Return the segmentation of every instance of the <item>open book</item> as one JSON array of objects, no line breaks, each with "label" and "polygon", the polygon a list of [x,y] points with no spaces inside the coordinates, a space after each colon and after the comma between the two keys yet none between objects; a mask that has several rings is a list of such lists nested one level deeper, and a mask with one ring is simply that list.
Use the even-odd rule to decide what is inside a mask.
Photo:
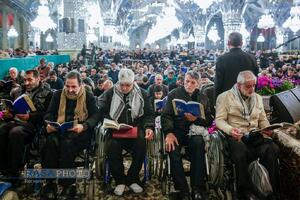
[{"label": "open book", "polygon": [[109,129],[124,130],[131,129],[134,127],[127,124],[121,123],[120,125],[118,122],[105,118],[103,122],[103,128],[106,129],[111,128]]},{"label": "open book", "polygon": [[293,126],[293,124],[287,122],[284,122],[280,123],[275,123],[268,126],[264,128],[258,129],[256,129],[250,130],[250,134],[252,133],[265,131],[269,131],[280,128],[287,126]]},{"label": "open book", "polygon": [[66,122],[59,124],[61,123],[51,121],[45,120],[46,123],[50,125],[56,129],[61,133],[67,132],[69,128],[70,129],[74,127],[75,124],[76,126],[77,122],[78,121],[72,121]]},{"label": "open book", "polygon": [[154,106],[155,112],[157,112],[163,109],[164,105],[165,106],[167,102],[167,95],[165,98],[161,99],[155,99],[154,102]]},{"label": "open book", "polygon": [[13,85],[13,80],[9,80],[5,81],[6,80],[0,80],[1,83],[0,83],[4,89],[5,88],[7,90],[11,90],[11,89]]},{"label": "open book", "polygon": [[173,99],[172,102],[175,115],[183,117],[184,115],[184,113],[189,113],[199,118],[201,118],[205,119],[205,116],[204,107],[201,103],[192,101],[186,102],[184,100],[178,99]]},{"label": "open book", "polygon": [[5,109],[12,111],[15,114],[25,114],[36,111],[36,109],[32,101],[28,95],[24,94],[20,96],[13,102],[11,100],[5,99],[1,99],[1,101]]}]

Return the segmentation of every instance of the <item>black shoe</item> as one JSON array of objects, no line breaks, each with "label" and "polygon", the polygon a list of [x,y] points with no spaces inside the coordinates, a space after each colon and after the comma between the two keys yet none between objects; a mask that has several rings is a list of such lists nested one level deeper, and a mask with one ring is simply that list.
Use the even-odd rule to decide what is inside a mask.
[{"label": "black shoe", "polygon": [[198,190],[194,190],[192,193],[192,200],[204,200],[205,198],[203,194],[203,193]]},{"label": "black shoe", "polygon": [[40,195],[41,199],[42,200],[52,200],[57,198],[57,185],[54,183],[47,183],[46,185],[42,187]]},{"label": "black shoe", "polygon": [[62,200],[65,199],[69,200],[70,199],[75,199],[75,198],[77,194],[77,190],[75,184],[72,184],[72,185],[65,187],[62,192],[61,195],[60,195]]}]

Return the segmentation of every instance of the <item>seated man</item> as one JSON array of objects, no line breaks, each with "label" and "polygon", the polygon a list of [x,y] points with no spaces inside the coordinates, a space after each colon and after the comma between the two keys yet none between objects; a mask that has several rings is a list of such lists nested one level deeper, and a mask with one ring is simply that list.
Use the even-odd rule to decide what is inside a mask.
[{"label": "seated man", "polygon": [[49,78],[46,82],[50,85],[50,87],[53,91],[58,90],[59,90],[63,89],[64,85],[64,84],[63,80],[59,77],[57,77],[57,75],[55,71],[53,70],[49,72]]},{"label": "seated man", "polygon": [[[207,97],[200,93],[199,89],[201,78],[199,73],[192,71],[186,73],[184,81],[184,86],[173,89],[168,96],[167,103],[163,110],[161,118],[162,126],[162,130],[165,136],[166,149],[169,153],[171,165],[171,173],[174,181],[175,189],[179,190],[182,196],[181,199],[190,199],[190,190],[187,181],[185,177],[183,165],[180,152],[183,145],[187,145],[191,163],[191,183],[193,199],[204,199],[203,195],[201,194],[204,187],[205,169],[205,152],[204,148],[205,144],[202,136],[198,135],[189,137],[188,134],[190,130],[190,126],[194,125],[201,126],[203,131],[205,131],[204,127],[206,128],[210,126],[212,122],[212,118],[210,113],[209,104]],[[185,113],[183,118],[175,115],[172,103],[172,99],[180,99],[186,101],[193,101],[201,103],[204,107],[205,119],[194,116],[189,113]]]},{"label": "seated man", "polygon": [[[140,186],[139,173],[141,169],[146,152],[146,139],[153,139],[154,119],[154,114],[151,108],[149,100],[145,91],[140,89],[136,83],[134,83],[134,74],[132,70],[128,69],[121,69],[118,76],[118,82],[110,89],[105,92],[100,96],[98,104],[100,112],[104,115],[105,118],[111,119],[120,123],[125,123],[137,127],[137,137],[132,139],[125,139],[109,137],[106,144],[106,149],[110,165],[111,172],[116,182],[116,186],[114,193],[119,196],[123,195],[126,185],[136,193],[140,193],[144,189]],[[132,163],[126,177],[124,170],[122,154],[122,149],[129,150],[132,155]],[[110,130],[110,134],[114,131]]]},{"label": "seated man", "polygon": [[[25,81],[25,89],[24,91],[20,89],[19,94],[24,94],[28,95],[33,103],[37,111],[25,114],[15,114],[15,118],[11,118],[13,117],[12,113],[10,119],[6,119],[7,122],[3,124],[0,128],[0,171],[8,173],[10,175],[18,175],[19,171],[22,167],[22,160],[24,152],[25,145],[30,143],[38,130],[36,129],[38,124],[42,125],[43,121],[42,120],[46,111],[52,96],[51,90],[47,87],[40,81],[40,77],[38,71],[34,70],[29,70],[25,72],[24,83]],[[18,118],[18,120],[14,119]]]},{"label": "seated man", "polygon": [[216,126],[230,136],[228,140],[230,153],[236,168],[238,196],[242,199],[246,199],[249,198],[249,190],[251,190],[248,171],[248,164],[255,159],[260,158],[260,163],[265,166],[269,173],[270,180],[275,194],[278,190],[277,184],[278,178],[278,156],[279,150],[269,137],[270,133],[269,132],[261,133],[268,138],[262,137],[263,141],[261,143],[254,146],[244,144],[241,140],[243,133],[249,132],[249,130],[257,128],[263,128],[269,125],[264,108],[261,96],[255,93],[256,79],[255,75],[250,71],[241,71],[237,78],[237,82],[232,89],[222,93],[218,96],[216,106]]},{"label": "seated man", "polygon": [[[48,136],[42,154],[42,168],[75,168],[75,158],[78,153],[90,144],[90,139],[93,129],[101,119],[97,109],[95,99],[92,93],[87,92],[83,85],[82,80],[79,73],[75,71],[71,71],[66,76],[66,82],[63,90],[59,90],[54,93],[44,119],[46,120],[53,121],[60,123],[72,121],[77,121],[72,128],[63,133],[60,132],[49,124],[46,127]],[[68,199],[73,199],[76,194],[76,189],[75,185],[71,185],[76,181],[73,179],[60,179],[59,184],[63,187],[62,196]],[[49,181],[43,189],[42,194],[45,198],[55,197],[57,187],[53,182]]]},{"label": "seated man", "polygon": [[5,77],[4,80],[5,81],[12,81],[10,85],[10,83],[5,84],[2,82],[0,82],[0,97],[3,98],[9,99],[13,99],[12,95],[11,94],[12,91],[15,90],[19,89],[23,84],[24,82],[23,78],[15,67],[11,67],[9,70],[9,76]]}]

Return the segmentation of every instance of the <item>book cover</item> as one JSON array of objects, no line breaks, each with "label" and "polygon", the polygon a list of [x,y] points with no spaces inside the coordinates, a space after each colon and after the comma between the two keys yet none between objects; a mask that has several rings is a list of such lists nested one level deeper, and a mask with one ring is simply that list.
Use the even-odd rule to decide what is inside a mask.
[{"label": "book cover", "polygon": [[182,117],[184,116],[184,113],[189,113],[199,118],[201,118],[205,119],[205,114],[203,105],[201,103],[192,101],[186,102],[184,100],[178,99],[173,99],[172,102],[175,115]]},{"label": "book cover", "polygon": [[58,132],[63,133],[67,132],[69,128],[70,129],[74,127],[75,124],[76,126],[77,122],[78,121],[72,121],[66,122],[59,124],[61,123],[51,121],[45,120],[45,122],[58,130]]},{"label": "book cover", "polygon": [[133,126],[126,124],[123,123],[119,124],[118,122],[105,118],[103,122],[103,128],[105,129],[109,129],[124,130],[132,129],[133,127]]},{"label": "book cover", "polygon": [[138,132],[137,127],[133,127],[133,128],[125,130],[116,130],[112,132],[112,137],[115,138],[126,138],[128,139],[133,138],[137,138],[137,136]]},{"label": "book cover", "polygon": [[1,83],[4,89],[5,88],[7,90],[11,90],[13,85],[13,80],[9,80],[5,81],[6,80],[0,80]]},{"label": "book cover", "polygon": [[1,99],[1,101],[3,105],[6,109],[10,110],[15,114],[26,114],[31,112],[35,112],[36,110],[36,109],[32,101],[28,95],[24,94],[20,96],[13,102],[9,100],[5,99]]},{"label": "book cover", "polygon": [[167,95],[165,98],[161,99],[155,99],[154,102],[154,106],[155,112],[158,112],[163,109],[167,102]]}]

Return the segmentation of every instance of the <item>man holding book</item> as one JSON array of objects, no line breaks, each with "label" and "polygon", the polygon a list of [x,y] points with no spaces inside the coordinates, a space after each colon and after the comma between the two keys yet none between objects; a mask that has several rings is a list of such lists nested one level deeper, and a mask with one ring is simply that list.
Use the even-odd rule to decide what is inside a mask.
[{"label": "man holding book", "polygon": [[[195,199],[204,199],[203,195],[205,172],[205,152],[204,147],[205,145],[203,137],[207,132],[206,128],[210,126],[212,122],[208,98],[199,92],[199,88],[201,80],[200,73],[193,71],[188,71],[185,75],[184,82],[184,86],[172,90],[167,97],[167,102],[163,110],[161,118],[162,130],[165,136],[165,140],[166,150],[169,154],[171,163],[171,172],[175,186],[175,189],[180,191],[181,199],[190,199],[191,197],[189,187],[185,175],[180,152],[183,146],[187,146],[191,164],[191,176],[192,198]],[[189,136],[192,127],[197,127],[197,134]]]},{"label": "man holding book", "polygon": [[5,77],[3,81],[2,79],[0,82],[0,94],[1,98],[3,98],[12,99],[11,92],[14,88],[14,90],[21,87],[22,86],[24,82],[23,77],[21,77],[17,69],[18,68],[12,67],[9,70],[9,76]]},{"label": "man holding book", "polygon": [[[48,136],[42,154],[42,164],[43,168],[66,168],[70,169],[75,168],[75,158],[79,152],[90,145],[90,140],[93,129],[100,120],[100,116],[93,94],[87,91],[84,86],[80,74],[76,71],[72,71],[67,74],[64,88],[55,92],[50,103],[44,119],[48,121],[57,122],[63,125],[69,126],[71,121],[74,121],[73,127],[66,130],[65,132],[63,127],[59,128],[52,123],[48,122],[46,128]],[[73,200],[76,195],[75,179],[59,179],[59,183],[63,188],[62,197]],[[56,197],[57,187],[54,182],[48,181],[46,185],[42,190],[42,194],[44,198]]]},{"label": "man holding book", "polygon": [[242,199],[248,199],[252,189],[250,186],[251,184],[249,180],[248,167],[249,163],[259,157],[260,158],[260,162],[268,171],[274,195],[269,197],[273,200],[275,195],[278,190],[277,181],[278,183],[278,157],[279,149],[270,137],[272,133],[269,131],[265,131],[254,135],[246,133],[253,129],[262,129],[267,127],[270,125],[267,119],[261,96],[255,93],[256,77],[252,71],[243,71],[238,74],[237,83],[233,86],[231,90],[224,92],[218,96],[216,106],[216,122],[217,128],[225,132],[229,136],[228,139],[230,154],[234,163],[236,168],[238,196]]},{"label": "man holding book", "polygon": [[[132,70],[128,69],[121,69],[118,76],[118,82],[110,89],[101,95],[98,103],[100,111],[104,116],[106,118],[118,122],[118,124],[124,123],[133,127],[119,130],[113,129],[108,129],[108,138],[106,142],[106,151],[109,160],[111,172],[116,182],[116,188],[114,189],[114,193],[119,196],[123,195],[127,184],[134,193],[139,193],[143,191],[139,178],[139,173],[141,169],[146,152],[146,140],[150,140],[153,138],[154,122],[154,113],[146,92],[140,88],[134,81],[134,74]],[[124,149],[130,152],[132,156],[132,162],[127,175],[124,174],[124,170],[122,154],[122,149]],[[123,135],[128,135],[125,139]]]},{"label": "man holding book", "polygon": [[33,113],[29,111],[25,113],[17,113],[16,110],[11,111],[11,118],[7,119],[3,126],[0,127],[0,168],[1,172],[7,173],[14,176],[18,175],[19,171],[23,166],[22,160],[24,152],[25,145],[31,143],[34,137],[38,130],[37,128],[43,124],[42,120],[51,99],[52,95],[51,90],[42,83],[41,83],[38,71],[34,70],[27,70],[25,74],[24,80],[25,86],[24,90],[20,89],[19,93],[18,91],[19,96],[26,96],[26,100],[23,101],[23,105],[20,106],[32,108]]}]

